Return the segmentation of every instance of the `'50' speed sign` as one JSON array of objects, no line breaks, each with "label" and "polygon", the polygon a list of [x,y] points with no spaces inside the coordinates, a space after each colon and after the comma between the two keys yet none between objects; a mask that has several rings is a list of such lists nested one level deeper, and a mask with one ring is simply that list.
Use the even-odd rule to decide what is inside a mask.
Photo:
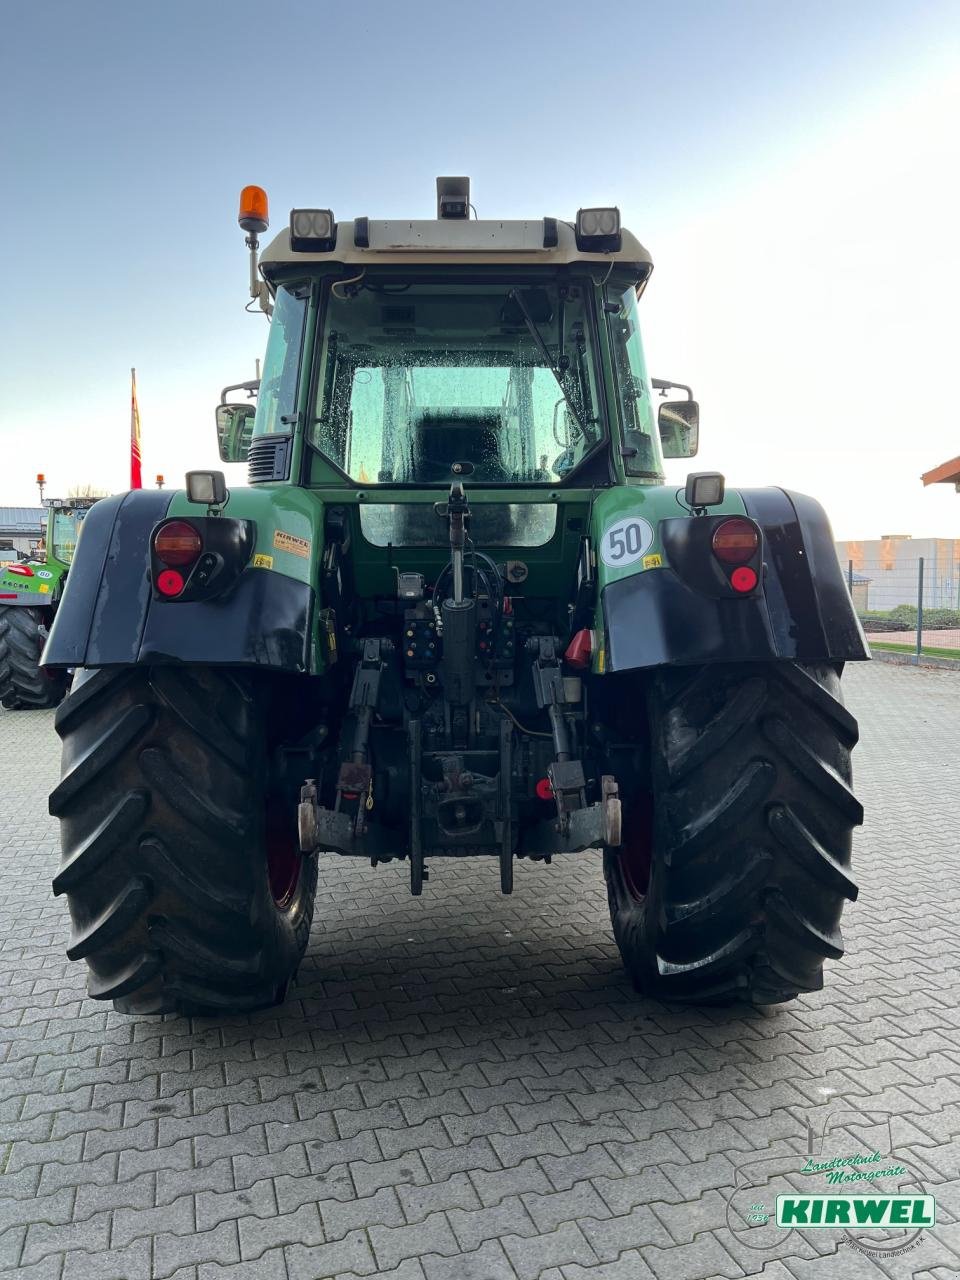
[{"label": "'50' speed sign", "polygon": [[639,561],[649,549],[654,539],[654,531],[649,522],[642,518],[633,516],[624,518],[609,526],[603,533],[600,550],[603,563],[611,568],[621,568],[629,566]]}]

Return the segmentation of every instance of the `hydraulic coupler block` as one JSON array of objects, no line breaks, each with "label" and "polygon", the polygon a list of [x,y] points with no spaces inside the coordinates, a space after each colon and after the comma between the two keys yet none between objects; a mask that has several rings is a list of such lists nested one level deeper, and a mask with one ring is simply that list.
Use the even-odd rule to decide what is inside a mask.
[{"label": "hydraulic coupler block", "polygon": [[476,635],[477,613],[475,599],[468,599],[458,602],[448,598],[442,605],[443,635],[443,661],[442,666],[445,698],[454,706],[467,706],[474,700],[476,673]]}]

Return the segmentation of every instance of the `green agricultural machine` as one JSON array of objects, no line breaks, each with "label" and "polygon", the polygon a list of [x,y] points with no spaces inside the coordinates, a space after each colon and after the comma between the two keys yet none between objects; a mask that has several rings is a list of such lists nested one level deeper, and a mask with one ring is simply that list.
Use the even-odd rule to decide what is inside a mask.
[{"label": "green agricultural machine", "polygon": [[185,491],[133,491],[94,506],[44,655],[45,668],[78,671],[55,722],[63,743],[62,777],[49,802],[61,824],[63,859],[53,890],[67,896],[74,929],[67,954],[89,965],[89,995],[132,1013],[243,1011],[280,1002],[308,944],[319,862],[358,856],[420,895],[454,858],[467,858],[477,889],[510,893],[519,859],[544,876],[557,858],[590,857],[606,877],[612,929],[636,989],[667,1001],[777,1003],[821,987],[823,959],[841,956],[840,909],[858,893],[850,871],[852,829],[863,820],[849,769],[858,726],[840,699],[843,664],[868,657],[820,506],[781,488],[733,489],[711,471],[666,484],[663,460],[696,454],[699,410],[689,388],[647,375],[637,309],[653,264],[614,208],[581,209],[575,219],[472,219],[467,179],[438,179],[436,219],[336,219],[330,209],[298,209],[260,257],[267,199],[258,187],[243,191],[240,220],[251,256],[251,297],[271,318],[265,357],[254,404],[225,397],[215,413],[222,458],[247,463],[249,485],[228,491],[220,471],[188,472]]},{"label": "green agricultural machine", "polygon": [[60,603],[78,539],[81,524],[96,499],[44,499],[48,514],[43,558],[0,564],[0,705],[7,710],[50,708],[62,701],[69,682],[68,673],[61,669],[40,667],[43,646]]}]

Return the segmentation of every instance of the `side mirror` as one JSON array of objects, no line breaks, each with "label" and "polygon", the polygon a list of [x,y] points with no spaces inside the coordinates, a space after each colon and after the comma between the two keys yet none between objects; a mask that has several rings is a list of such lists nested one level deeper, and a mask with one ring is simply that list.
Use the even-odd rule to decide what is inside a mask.
[{"label": "side mirror", "polygon": [[669,459],[694,457],[697,453],[699,441],[699,404],[693,400],[660,402],[658,413],[658,426],[664,457]]},{"label": "side mirror", "polygon": [[255,406],[251,404],[221,403],[216,407],[216,420],[219,450],[221,459],[225,462],[241,462],[246,461],[252,437],[255,412]]}]

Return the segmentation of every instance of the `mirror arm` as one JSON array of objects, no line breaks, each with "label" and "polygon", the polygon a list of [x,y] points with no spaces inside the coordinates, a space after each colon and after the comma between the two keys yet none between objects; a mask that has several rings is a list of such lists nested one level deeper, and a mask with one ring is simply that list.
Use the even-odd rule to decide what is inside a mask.
[{"label": "mirror arm", "polygon": [[653,389],[657,390],[664,394],[671,389],[677,389],[686,392],[687,400],[693,400],[693,395],[692,388],[686,384],[682,384],[669,380],[653,378],[651,382]]},{"label": "mirror arm", "polygon": [[226,404],[228,392],[239,390],[247,391],[251,397],[259,392],[260,384],[260,378],[239,383],[229,385],[222,389],[220,404]]}]

